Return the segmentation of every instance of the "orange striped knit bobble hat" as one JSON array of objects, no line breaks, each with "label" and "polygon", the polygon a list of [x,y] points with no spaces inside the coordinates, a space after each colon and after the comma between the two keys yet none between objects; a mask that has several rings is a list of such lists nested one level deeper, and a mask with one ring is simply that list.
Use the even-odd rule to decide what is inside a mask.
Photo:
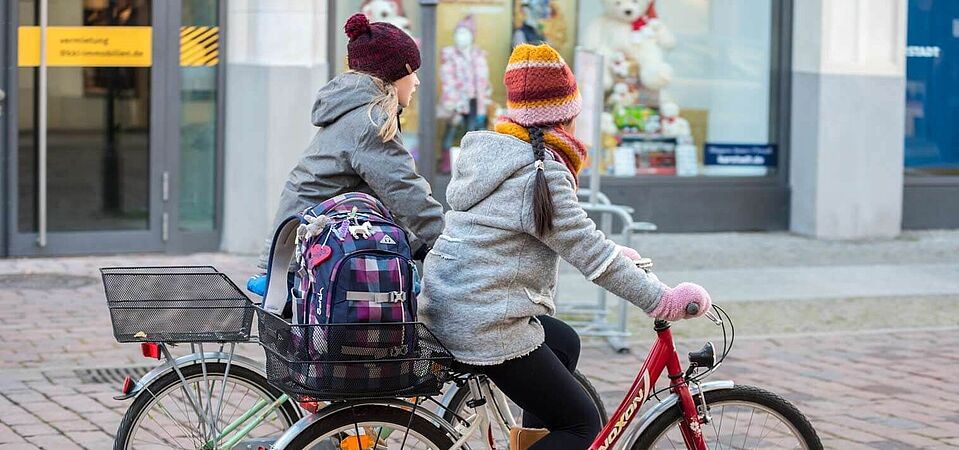
[{"label": "orange striped knit bobble hat", "polygon": [[581,98],[574,75],[559,53],[547,44],[536,45],[522,44],[513,49],[504,77],[504,83],[507,90],[507,116],[511,121],[526,127],[543,126],[568,122],[580,113],[582,106]]}]

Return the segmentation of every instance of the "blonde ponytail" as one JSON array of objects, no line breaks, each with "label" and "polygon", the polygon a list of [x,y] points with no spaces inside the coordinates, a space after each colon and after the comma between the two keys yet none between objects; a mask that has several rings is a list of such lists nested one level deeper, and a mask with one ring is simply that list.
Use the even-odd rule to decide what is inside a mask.
[{"label": "blonde ponytail", "polygon": [[[399,105],[397,89],[394,83],[384,81],[378,77],[366,74],[371,77],[375,85],[380,92],[370,103],[367,113],[369,119],[372,124],[379,127],[378,135],[384,143],[393,140],[399,131]],[[386,118],[383,124],[378,124],[373,117],[374,108],[384,112]]]}]

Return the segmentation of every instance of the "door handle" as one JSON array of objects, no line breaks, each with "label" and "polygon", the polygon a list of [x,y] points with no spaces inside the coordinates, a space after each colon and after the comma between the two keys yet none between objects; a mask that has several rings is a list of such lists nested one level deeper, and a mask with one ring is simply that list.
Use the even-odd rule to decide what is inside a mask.
[{"label": "door handle", "polygon": [[3,106],[5,102],[5,91],[2,89],[0,89],[0,117],[2,117],[3,111]]}]

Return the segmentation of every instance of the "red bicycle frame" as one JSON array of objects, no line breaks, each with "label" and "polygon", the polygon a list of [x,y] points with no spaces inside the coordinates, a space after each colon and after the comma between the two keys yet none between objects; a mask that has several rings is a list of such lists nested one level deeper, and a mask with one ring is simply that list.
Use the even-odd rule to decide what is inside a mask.
[{"label": "red bicycle frame", "polygon": [[678,396],[684,417],[680,425],[681,431],[687,448],[691,450],[708,450],[701,431],[701,424],[695,402],[686,383],[668,323],[663,321],[656,321],[655,326],[657,337],[631,387],[623,401],[601,432],[591,445],[588,450],[606,450],[613,449],[650,394],[661,374],[665,371],[671,381],[669,390]]}]

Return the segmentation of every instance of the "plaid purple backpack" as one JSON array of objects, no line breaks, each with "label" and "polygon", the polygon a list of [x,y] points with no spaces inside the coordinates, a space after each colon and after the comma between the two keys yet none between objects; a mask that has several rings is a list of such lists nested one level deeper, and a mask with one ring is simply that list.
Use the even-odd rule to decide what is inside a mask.
[{"label": "plaid purple backpack", "polygon": [[[285,306],[286,289],[284,285],[283,305],[277,300],[282,296],[270,295],[275,280],[286,280],[287,261],[294,259],[298,268],[292,292],[291,345],[289,358],[304,362],[290,366],[290,378],[312,391],[372,392],[390,386],[400,386],[413,380],[413,366],[401,360],[414,358],[417,345],[417,331],[411,323],[416,321],[416,288],[418,278],[406,232],[394,222],[393,217],[377,199],[363,193],[347,193],[323,202],[292,217],[276,231],[270,265],[270,274],[264,306],[269,311],[279,315]],[[286,259],[277,246],[294,250]]]}]

